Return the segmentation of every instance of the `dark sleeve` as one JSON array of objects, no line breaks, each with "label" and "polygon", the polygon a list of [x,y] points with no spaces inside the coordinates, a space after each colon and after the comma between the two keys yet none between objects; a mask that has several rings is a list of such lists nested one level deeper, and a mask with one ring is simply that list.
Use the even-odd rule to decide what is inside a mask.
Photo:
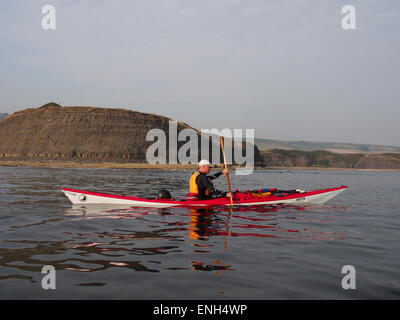
[{"label": "dark sleeve", "polygon": [[222,172],[218,172],[214,174],[208,177],[210,178],[208,179],[212,180],[216,179],[222,175]]}]

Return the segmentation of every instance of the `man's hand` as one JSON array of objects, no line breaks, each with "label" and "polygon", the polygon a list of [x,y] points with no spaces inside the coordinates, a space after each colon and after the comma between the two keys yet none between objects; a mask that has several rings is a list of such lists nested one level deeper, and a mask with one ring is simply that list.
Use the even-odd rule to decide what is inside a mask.
[{"label": "man's hand", "polygon": [[227,197],[232,198],[232,196],[233,196],[231,192],[228,192],[226,195]]},{"label": "man's hand", "polygon": [[229,175],[229,170],[228,169],[224,169],[222,172],[225,176]]}]

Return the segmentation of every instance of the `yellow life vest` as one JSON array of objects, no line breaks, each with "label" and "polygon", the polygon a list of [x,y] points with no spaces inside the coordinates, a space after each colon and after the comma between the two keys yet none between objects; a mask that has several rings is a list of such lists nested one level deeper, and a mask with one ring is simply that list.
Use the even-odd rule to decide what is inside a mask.
[{"label": "yellow life vest", "polygon": [[[189,180],[189,193],[195,194],[199,194],[198,189],[196,181],[197,176],[199,175],[199,171],[197,171],[193,173]],[[205,192],[206,195],[209,195],[209,191],[208,188]]]}]

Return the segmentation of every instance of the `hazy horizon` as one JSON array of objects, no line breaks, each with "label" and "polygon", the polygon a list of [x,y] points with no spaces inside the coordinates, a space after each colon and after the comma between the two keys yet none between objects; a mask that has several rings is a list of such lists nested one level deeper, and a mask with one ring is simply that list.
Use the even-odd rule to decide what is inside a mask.
[{"label": "hazy horizon", "polygon": [[[0,44],[1,88],[0,113],[11,113],[25,108],[38,107],[51,101],[67,106],[77,105],[123,108],[166,116],[198,128],[254,128],[256,138],[291,141],[334,142],[400,146],[400,61],[400,3],[396,1],[359,0],[322,2],[307,0],[268,2],[261,0],[216,0],[212,1],[152,0],[144,2],[123,0],[117,1],[95,1],[55,0],[50,3],[56,7],[56,30],[45,30],[41,28],[42,8],[48,1],[34,1],[4,2],[0,4]],[[341,26],[341,7],[351,3],[356,9],[356,30],[344,30]]]}]

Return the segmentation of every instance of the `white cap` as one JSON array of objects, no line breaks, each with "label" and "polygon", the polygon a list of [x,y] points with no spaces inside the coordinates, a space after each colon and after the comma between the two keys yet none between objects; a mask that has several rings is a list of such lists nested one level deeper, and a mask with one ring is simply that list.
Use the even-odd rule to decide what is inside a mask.
[{"label": "white cap", "polygon": [[210,162],[207,160],[202,160],[199,162],[199,166],[210,166],[211,167],[212,166]]}]

